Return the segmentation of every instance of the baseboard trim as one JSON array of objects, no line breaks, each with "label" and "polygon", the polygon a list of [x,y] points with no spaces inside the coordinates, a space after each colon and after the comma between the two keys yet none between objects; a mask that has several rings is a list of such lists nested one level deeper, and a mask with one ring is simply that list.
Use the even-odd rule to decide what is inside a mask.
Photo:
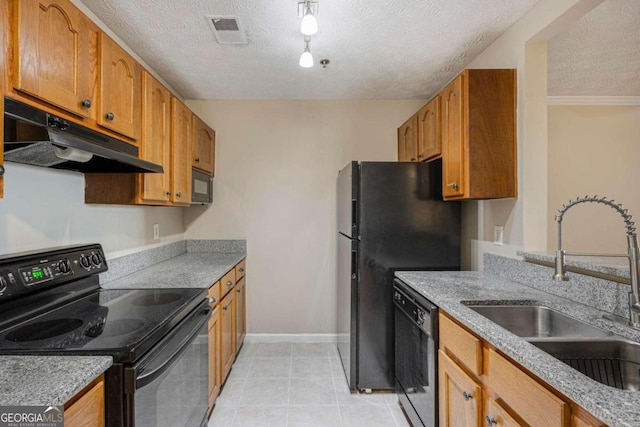
[{"label": "baseboard trim", "polygon": [[316,342],[337,343],[337,334],[272,334],[246,333],[245,342],[252,343],[263,343],[286,342],[290,343],[309,342]]}]

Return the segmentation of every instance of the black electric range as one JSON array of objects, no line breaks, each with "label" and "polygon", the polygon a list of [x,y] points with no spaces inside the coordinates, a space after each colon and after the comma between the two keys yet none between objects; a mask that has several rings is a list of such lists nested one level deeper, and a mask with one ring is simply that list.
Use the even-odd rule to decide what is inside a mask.
[{"label": "black electric range", "polygon": [[[165,289],[109,290],[99,288],[99,273],[108,269],[101,246],[96,244],[52,249],[0,257],[0,354],[108,355],[113,357],[115,363],[105,374],[107,426],[200,426],[206,421],[208,390],[208,359],[207,320],[210,314],[205,289]],[[189,396],[188,401],[177,392]],[[162,408],[165,404],[168,409],[163,413]]]}]

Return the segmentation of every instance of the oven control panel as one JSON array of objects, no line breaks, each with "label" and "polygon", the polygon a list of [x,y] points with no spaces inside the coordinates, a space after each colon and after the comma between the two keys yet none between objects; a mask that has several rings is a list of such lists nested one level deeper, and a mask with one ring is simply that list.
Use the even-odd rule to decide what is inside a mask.
[{"label": "oven control panel", "polygon": [[18,254],[14,257],[5,257],[0,260],[0,303],[9,299],[26,294],[35,292],[64,284],[74,280],[93,275],[107,270],[107,266],[102,249],[100,245],[89,245],[36,253]]}]

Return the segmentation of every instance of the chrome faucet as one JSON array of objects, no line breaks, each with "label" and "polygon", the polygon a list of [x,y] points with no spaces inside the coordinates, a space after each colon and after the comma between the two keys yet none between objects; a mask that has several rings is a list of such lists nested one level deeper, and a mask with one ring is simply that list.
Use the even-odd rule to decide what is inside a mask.
[{"label": "chrome faucet", "polygon": [[[569,279],[566,273],[566,256],[590,256],[613,257],[624,257],[628,258],[630,266],[631,290],[629,294],[629,307],[630,313],[629,324],[635,328],[640,329],[640,253],[635,224],[632,217],[622,205],[604,197],[592,196],[588,196],[583,197],[579,197],[575,200],[570,200],[559,209],[555,219],[557,223],[558,237],[558,243],[555,261],[555,272],[553,279],[559,281],[565,281]],[[628,254],[611,254],[581,253],[567,252],[562,249],[562,234],[561,230],[563,217],[567,210],[576,205],[582,203],[596,203],[603,204],[612,208],[618,212],[622,217],[625,223],[628,248]]]}]

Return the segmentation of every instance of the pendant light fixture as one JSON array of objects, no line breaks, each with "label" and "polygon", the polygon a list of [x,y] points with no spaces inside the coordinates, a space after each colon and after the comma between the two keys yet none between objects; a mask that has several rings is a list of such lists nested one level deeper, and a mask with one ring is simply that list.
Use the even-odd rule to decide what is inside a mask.
[{"label": "pendant light fixture", "polygon": [[313,67],[314,63],[312,54],[311,54],[309,45],[310,41],[310,38],[306,37],[305,38],[305,47],[303,52],[300,57],[299,61],[299,65],[304,68],[309,68]]},{"label": "pendant light fixture", "polygon": [[312,7],[312,3],[316,3],[315,4],[317,8],[317,2],[310,2],[312,1],[308,0],[304,4],[304,15],[301,22],[301,33],[306,36],[310,36],[316,34],[318,30],[318,26],[317,21],[313,13]]}]

